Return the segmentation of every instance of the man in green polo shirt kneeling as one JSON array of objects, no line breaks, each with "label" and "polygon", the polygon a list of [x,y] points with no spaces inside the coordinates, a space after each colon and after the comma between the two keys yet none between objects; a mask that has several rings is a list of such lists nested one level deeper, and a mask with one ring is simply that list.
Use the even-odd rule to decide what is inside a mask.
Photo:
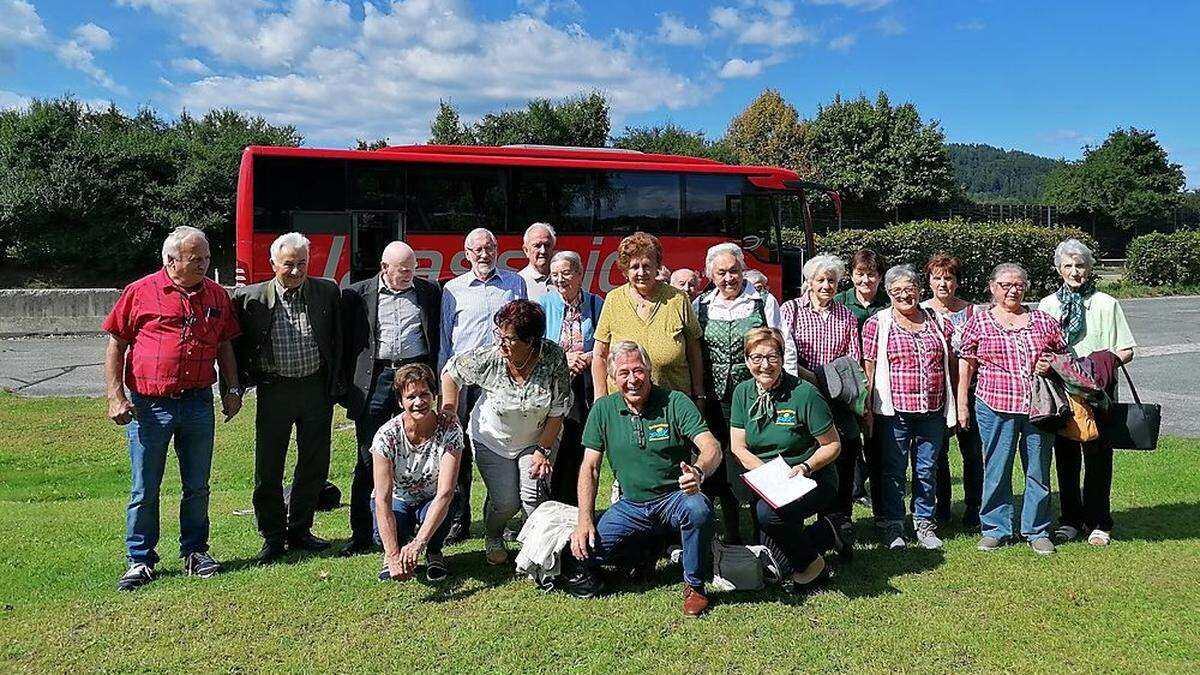
[{"label": "man in green polo shirt kneeling", "polygon": [[[652,385],[650,360],[644,349],[634,342],[623,341],[612,346],[606,367],[618,391],[597,400],[590,413],[581,439],[586,449],[578,484],[579,521],[570,543],[574,557],[590,566],[632,567],[643,560],[653,541],[669,531],[677,531],[681,537],[684,584],[683,613],[695,617],[706,612],[705,580],[711,576],[712,504],[700,491],[701,482],[721,465],[721,449],[695,404],[685,394]],[[595,501],[602,457],[606,454],[624,495],[595,522]],[[698,459],[691,464],[692,443],[699,449]]]}]

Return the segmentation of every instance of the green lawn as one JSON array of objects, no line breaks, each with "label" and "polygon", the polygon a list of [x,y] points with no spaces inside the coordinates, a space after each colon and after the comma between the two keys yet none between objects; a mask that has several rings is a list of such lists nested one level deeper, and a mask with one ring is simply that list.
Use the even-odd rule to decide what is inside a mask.
[{"label": "green lawn", "polygon": [[[776,592],[713,595],[713,611],[701,621],[680,616],[679,567],[663,563],[653,584],[590,602],[549,594],[484,563],[479,539],[447,550],[452,578],[442,587],[377,582],[378,557],[309,557],[263,569],[249,563],[260,546],[252,518],[232,515],[249,505],[252,469],[252,408],[219,429],[212,485],[213,553],[227,565],[227,573],[208,581],[182,577],[176,555],[178,479],[173,463],[165,482],[161,578],[134,594],[117,594],[113,584],[123,568],[122,533],[129,470],[123,432],[104,419],[102,400],[31,400],[0,393],[0,672],[43,671],[488,671],[682,672],[741,671],[1075,671],[1198,672],[1200,663],[1200,441],[1167,438],[1158,453],[1118,454],[1114,495],[1115,541],[1107,550],[1074,543],[1045,559],[1018,545],[988,555],[974,551],[975,537],[951,530],[945,552],[887,552],[864,544],[828,589],[802,601]],[[348,428],[335,433],[333,477],[347,488],[354,436]],[[348,535],[345,509],[319,515],[315,532],[338,540]],[[866,511],[857,514],[866,532]]]}]

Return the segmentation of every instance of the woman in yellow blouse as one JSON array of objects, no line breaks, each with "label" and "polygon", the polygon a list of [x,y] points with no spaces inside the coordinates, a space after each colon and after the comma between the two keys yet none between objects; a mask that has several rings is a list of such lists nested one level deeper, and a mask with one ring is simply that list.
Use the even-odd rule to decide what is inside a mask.
[{"label": "woman in yellow blouse", "polygon": [[701,406],[705,397],[703,385],[699,322],[689,299],[685,294],[658,279],[662,261],[662,246],[654,236],[641,232],[636,232],[622,240],[618,248],[618,265],[629,282],[612,290],[607,296],[594,332],[594,356],[592,360],[592,375],[596,400],[617,389],[610,381],[605,366],[611,344],[626,340],[632,341],[642,346],[648,353],[652,364],[652,379],[654,384],[689,395]]}]

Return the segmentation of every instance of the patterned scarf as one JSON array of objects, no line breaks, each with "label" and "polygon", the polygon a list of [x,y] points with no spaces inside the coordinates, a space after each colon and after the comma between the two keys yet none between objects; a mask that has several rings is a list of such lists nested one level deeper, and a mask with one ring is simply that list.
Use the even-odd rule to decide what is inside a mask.
[{"label": "patterned scarf", "polygon": [[1073,290],[1065,283],[1056,293],[1056,297],[1059,301],[1061,306],[1060,324],[1066,334],[1068,344],[1073,344],[1085,329],[1085,315],[1084,300],[1096,291],[1095,277],[1090,277],[1077,291]]},{"label": "patterned scarf", "polygon": [[751,421],[755,421],[768,418],[774,413],[773,396],[774,388],[778,388],[779,384],[782,380],[782,373],[775,386],[772,390],[763,390],[761,386],[756,380],[755,385],[757,396],[750,408],[749,414]]}]

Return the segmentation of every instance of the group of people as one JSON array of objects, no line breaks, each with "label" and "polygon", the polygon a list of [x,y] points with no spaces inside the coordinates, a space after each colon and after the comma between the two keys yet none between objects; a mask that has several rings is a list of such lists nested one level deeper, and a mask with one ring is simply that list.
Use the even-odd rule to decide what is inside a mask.
[{"label": "group of people", "polygon": [[[870,505],[886,548],[908,545],[904,494],[912,468],[911,538],[926,548],[942,547],[937,527],[951,518],[948,440],[957,435],[963,466],[964,528],[981,527],[980,551],[1014,540],[1011,471],[1019,453],[1026,478],[1019,534],[1037,554],[1082,535],[1094,546],[1109,542],[1112,449],[1104,440],[1074,442],[1030,423],[1034,379],[1049,373],[1054,357],[1094,358],[1111,368],[1131,359],[1136,346],[1118,302],[1094,287],[1091,250],[1067,239],[1052,253],[1064,285],[1035,309],[1025,308],[1026,273],[1016,262],[996,265],[989,285],[990,303],[976,305],[958,297],[959,260],[938,254],[919,272],[905,264],[885,269],[878,255],[863,249],[849,261],[823,254],[806,261],[799,296],[781,305],[735,243],[710,247],[700,275],[688,269],[665,271],[661,242],[640,231],[621,240],[616,263],[627,280],[602,298],[583,288],[584,268],[578,253],[558,250],[552,226],[535,222],[523,235],[528,265],[517,274],[497,267],[497,239],[488,229],[473,229],[463,242],[469,270],[441,287],[418,276],[415,251],[401,240],[385,247],[377,275],[344,288],[308,275],[309,241],[299,233],[283,234],[269,248],[274,279],[237,289],[232,297],[206,277],[210,249],[202,231],[181,226],[166,239],[161,270],[129,285],[106,320],[109,417],[127,428],[133,476],[126,530],[128,566],[117,587],[131,591],[155,578],[159,494],[169,441],[174,437],[183,486],[180,547],[185,573],[207,578],[221,569],[208,550],[208,482],[215,423],[211,388],[220,375],[220,407],[227,420],[238,413],[246,387],[256,387],[254,508],[265,565],[293,550],[321,551],[331,544],[312,533],[314,511],[329,476],[332,409],[340,402],[355,425],[357,458],[351,483],[347,556],[384,549],[380,579],[411,579],[423,559],[426,580],[440,582],[449,574],[442,550],[470,536],[473,463],[486,487],[481,529],[487,563],[509,563],[509,522],[551,500],[578,506],[578,520],[566,546],[571,589],[597,588],[597,573],[652,566],[669,538],[682,543],[683,611],[692,617],[706,611],[716,523],[727,545],[746,541],[740,514],[747,505],[752,534],[778,552],[795,590],[811,588],[830,576],[826,555],[849,556],[856,542],[850,513],[856,499]],[[778,457],[817,485],[802,498],[776,508],[747,488],[738,476]],[[614,477],[612,505],[596,519],[600,467],[606,454]],[[1063,507],[1057,530],[1051,530],[1049,470],[1054,452]],[[295,429],[297,460],[290,493],[283,488],[285,458]]]}]

